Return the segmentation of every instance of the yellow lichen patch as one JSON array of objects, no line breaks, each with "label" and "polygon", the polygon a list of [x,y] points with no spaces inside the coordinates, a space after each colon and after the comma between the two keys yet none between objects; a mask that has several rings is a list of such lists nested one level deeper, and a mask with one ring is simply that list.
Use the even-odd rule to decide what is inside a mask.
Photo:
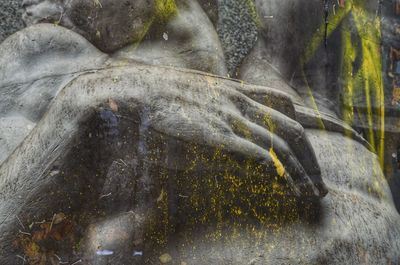
[{"label": "yellow lichen patch", "polygon": [[[175,228],[168,218],[181,218],[186,221],[180,224],[179,231],[184,231],[180,235],[185,245],[192,245],[192,238],[206,242],[233,242],[245,236],[250,236],[252,241],[258,238],[263,238],[265,229],[261,232],[257,229],[261,226],[278,229],[286,223],[298,220],[299,216],[299,209],[296,198],[287,196],[290,192],[290,188],[285,185],[286,181],[276,173],[270,171],[270,165],[263,164],[252,158],[245,158],[225,152],[226,147],[217,147],[211,148],[193,144],[185,148],[184,157],[187,162],[185,167],[181,169],[179,177],[175,182],[178,193],[177,204],[172,205],[166,199],[171,196],[170,202],[175,201],[174,195],[169,193],[167,176],[163,176],[163,187],[156,193],[159,200],[157,212],[154,216],[154,220],[149,231],[147,238],[159,241],[159,245],[163,250],[168,239],[168,231],[175,233]],[[280,168],[279,173],[283,174],[284,168],[274,151],[272,151],[276,164]],[[176,217],[170,216],[171,212],[175,212]],[[161,255],[166,249],[157,253]]]},{"label": "yellow lichen patch", "polygon": [[270,148],[269,153],[272,159],[278,174],[281,177],[283,177],[285,172],[285,169],[283,165],[279,159],[278,158],[273,148]]},{"label": "yellow lichen patch", "polygon": [[249,129],[247,125],[243,122],[239,120],[235,120],[237,121],[233,121],[231,126],[232,126],[233,131],[237,134],[242,136],[246,139],[253,139],[253,137],[252,133]]}]

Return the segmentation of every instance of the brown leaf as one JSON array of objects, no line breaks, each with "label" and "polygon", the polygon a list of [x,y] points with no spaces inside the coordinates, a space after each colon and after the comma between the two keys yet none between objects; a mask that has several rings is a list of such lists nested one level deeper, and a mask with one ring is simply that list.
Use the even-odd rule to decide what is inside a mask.
[{"label": "brown leaf", "polygon": [[113,112],[118,112],[118,105],[113,99],[109,98],[108,105],[109,103],[109,106]]},{"label": "brown leaf", "polygon": [[46,231],[44,230],[39,230],[32,233],[32,240],[36,242],[40,241],[44,239],[45,239],[46,235]]},{"label": "brown leaf", "polygon": [[58,224],[65,220],[66,218],[65,214],[61,212],[59,213],[57,213],[54,217],[53,224]]}]

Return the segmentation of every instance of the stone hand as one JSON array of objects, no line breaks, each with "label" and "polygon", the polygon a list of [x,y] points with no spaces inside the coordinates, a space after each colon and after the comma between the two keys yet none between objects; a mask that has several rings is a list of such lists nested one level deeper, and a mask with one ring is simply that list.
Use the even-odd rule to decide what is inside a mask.
[{"label": "stone hand", "polygon": [[285,178],[290,184],[295,194],[299,196],[324,196],[327,192],[320,175],[320,170],[312,148],[305,134],[304,128],[300,124],[282,113],[287,113],[293,117],[294,110],[290,100],[285,95],[266,88],[245,86],[235,82],[228,82],[203,76],[203,85],[196,85],[192,82],[190,87],[186,87],[181,91],[162,91],[163,96],[156,95],[154,106],[158,106],[151,121],[154,128],[170,135],[177,136],[189,142],[195,142],[213,147],[219,147],[228,152],[256,160],[268,170],[273,167],[278,175]]},{"label": "stone hand", "polygon": [[[69,134],[78,127],[77,122],[91,110],[111,98],[116,102],[129,102],[129,105],[137,105],[141,116],[146,115],[146,126],[158,132],[187,142],[219,149],[239,157],[256,161],[272,174],[280,176],[288,183],[296,196],[321,197],[325,195],[326,191],[320,175],[318,163],[302,127],[299,123],[273,108],[279,109],[289,114],[293,108],[288,98],[281,94],[265,88],[246,86],[240,83],[215,77],[190,72],[159,67],[133,65],[122,67],[115,67],[83,75],[74,81],[59,94],[41,125],[41,137],[48,137],[50,142]],[[50,118],[51,124],[44,126]],[[40,149],[40,153],[47,153]]]}]

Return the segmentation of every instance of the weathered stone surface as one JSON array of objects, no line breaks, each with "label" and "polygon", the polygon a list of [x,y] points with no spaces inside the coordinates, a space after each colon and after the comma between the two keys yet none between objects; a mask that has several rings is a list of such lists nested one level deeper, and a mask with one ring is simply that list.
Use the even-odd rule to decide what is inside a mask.
[{"label": "weathered stone surface", "polygon": [[[100,14],[98,24],[110,20],[124,23],[128,17],[118,18],[106,12],[123,7],[122,2],[74,2],[86,4],[81,10],[56,1],[38,1],[50,9],[45,10],[34,3],[28,7],[32,21],[58,22],[76,32],[49,23],[31,26],[7,39],[0,47],[0,147],[3,154],[0,158],[0,263],[15,264],[23,260],[30,264],[53,264],[62,262],[92,264],[157,264],[170,261],[179,264],[394,264],[400,263],[399,216],[394,208],[391,194],[370,144],[326,107],[328,114],[307,108],[300,97],[287,82],[291,62],[296,61],[306,41],[293,27],[280,36],[279,26],[284,22],[298,24],[302,19],[297,12],[307,7],[317,12],[317,1],[299,2],[255,1],[267,22],[272,11],[280,11],[278,19],[263,29],[265,43],[258,44],[242,66],[242,78],[259,85],[271,84],[275,89],[247,84],[202,72],[165,66],[182,67],[222,74],[225,70],[217,35],[196,1],[177,2],[180,9],[177,16],[164,16],[167,26],[150,31],[142,47],[129,47],[107,55],[96,48],[113,50],[122,47],[125,39],[100,34],[101,41],[95,40],[94,27],[85,28],[91,19],[84,15],[91,5]],[[301,32],[318,25],[322,18],[310,16]],[[248,51],[254,35],[250,29],[250,39],[244,39],[243,51]],[[129,32],[128,42],[133,32],[117,26],[115,36]],[[151,2],[127,1],[127,5],[141,3],[146,11]],[[124,10],[123,14],[134,14],[138,10]],[[193,21],[197,21],[202,25],[195,30]],[[97,48],[77,33],[87,37]]]},{"label": "weathered stone surface", "polygon": [[[18,234],[20,224],[15,216],[7,216],[9,212],[14,212],[25,225],[45,219],[50,221],[55,212],[64,212],[72,224],[65,246],[52,237],[48,239],[57,255],[96,264],[157,264],[162,253],[169,253],[174,261],[183,261],[189,264],[262,264],[268,263],[341,264],[360,264],[364,262],[379,264],[398,261],[399,244],[398,240],[399,218],[391,200],[391,196],[375,155],[362,145],[338,133],[308,130],[307,133],[321,165],[322,175],[330,193],[320,201],[306,200],[289,196],[271,183],[272,178],[245,156],[228,153],[193,142],[159,132],[170,126],[156,127],[150,111],[137,101],[129,101],[127,95],[135,90],[128,87],[116,90],[118,94],[113,93],[115,86],[138,84],[141,88],[148,77],[138,78],[140,70],[135,68],[103,70],[77,78],[55,101],[51,110],[16,152],[0,168],[4,187],[10,187],[7,194],[2,193],[1,215],[5,218],[1,226],[3,251],[8,254],[1,257],[5,262],[14,262],[18,253],[25,248],[11,249],[10,241],[20,242],[31,237]],[[118,112],[113,112],[107,99],[111,96],[118,107]],[[74,113],[85,106],[89,106],[79,120]],[[97,255],[98,251],[114,251],[109,257]],[[87,95],[75,94],[81,87],[87,89]],[[81,242],[79,249],[72,254],[72,246]],[[34,157],[27,168],[24,157]],[[98,101],[93,99],[103,93],[105,100]],[[38,255],[50,255],[41,247]],[[34,226],[30,233],[37,234],[39,229]],[[112,80],[115,75],[121,77],[115,84]],[[132,256],[133,250],[144,254]],[[87,105],[92,100],[100,105]],[[343,153],[344,142],[348,152]],[[181,72],[184,80],[188,75]],[[190,85],[195,86],[194,78]]]},{"label": "weathered stone surface", "polygon": [[6,0],[0,2],[0,43],[7,37],[13,33],[23,28],[24,24],[21,17],[22,13],[21,4],[21,0]]}]

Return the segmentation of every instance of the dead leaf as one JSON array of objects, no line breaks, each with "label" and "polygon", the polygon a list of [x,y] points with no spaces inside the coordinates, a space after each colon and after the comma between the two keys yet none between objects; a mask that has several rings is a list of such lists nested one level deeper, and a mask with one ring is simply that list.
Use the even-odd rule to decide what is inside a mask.
[{"label": "dead leaf", "polygon": [[65,220],[66,218],[65,214],[61,212],[61,213],[56,214],[54,217],[53,225],[54,224],[58,224]]},{"label": "dead leaf", "polygon": [[118,112],[118,105],[113,99],[109,98],[108,105],[109,103],[109,106],[113,112]]}]

